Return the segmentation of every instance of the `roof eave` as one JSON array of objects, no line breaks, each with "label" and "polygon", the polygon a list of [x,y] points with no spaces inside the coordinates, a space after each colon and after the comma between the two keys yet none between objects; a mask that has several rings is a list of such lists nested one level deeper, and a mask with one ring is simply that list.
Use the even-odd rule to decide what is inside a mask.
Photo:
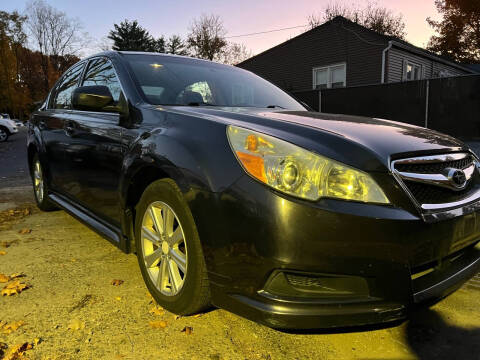
[{"label": "roof eave", "polygon": [[419,55],[425,57],[427,57],[437,62],[441,62],[442,63],[462,70],[470,73],[475,74],[473,70],[454,62],[444,59],[433,54],[431,54],[422,49],[399,42],[395,40],[390,40],[393,46],[401,48],[405,50]]}]

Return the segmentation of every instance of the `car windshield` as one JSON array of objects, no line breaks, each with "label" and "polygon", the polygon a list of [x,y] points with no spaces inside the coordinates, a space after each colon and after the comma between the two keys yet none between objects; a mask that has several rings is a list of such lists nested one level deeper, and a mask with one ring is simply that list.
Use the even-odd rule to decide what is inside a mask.
[{"label": "car windshield", "polygon": [[300,103],[274,85],[254,74],[239,68],[211,62],[190,58],[155,55],[138,55],[130,54],[125,56],[146,99],[152,104],[159,105],[221,106],[226,107],[243,107],[276,108],[295,110],[306,110]]}]

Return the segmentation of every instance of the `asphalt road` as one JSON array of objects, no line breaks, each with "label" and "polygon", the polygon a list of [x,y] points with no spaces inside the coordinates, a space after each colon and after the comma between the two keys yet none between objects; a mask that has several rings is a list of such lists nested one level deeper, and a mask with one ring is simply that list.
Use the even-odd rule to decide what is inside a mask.
[{"label": "asphalt road", "polygon": [[4,188],[12,186],[19,186],[32,184],[29,175],[27,158],[26,139],[27,131],[26,127],[21,127],[18,133],[8,138],[8,141],[0,143],[0,188]]}]

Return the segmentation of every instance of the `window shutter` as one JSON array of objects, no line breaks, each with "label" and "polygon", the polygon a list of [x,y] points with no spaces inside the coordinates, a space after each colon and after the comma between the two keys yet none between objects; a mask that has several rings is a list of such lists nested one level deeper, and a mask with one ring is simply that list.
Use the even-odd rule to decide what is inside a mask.
[{"label": "window shutter", "polygon": [[406,81],[407,79],[407,67],[408,63],[407,60],[403,60],[403,66],[402,77],[402,81]]}]

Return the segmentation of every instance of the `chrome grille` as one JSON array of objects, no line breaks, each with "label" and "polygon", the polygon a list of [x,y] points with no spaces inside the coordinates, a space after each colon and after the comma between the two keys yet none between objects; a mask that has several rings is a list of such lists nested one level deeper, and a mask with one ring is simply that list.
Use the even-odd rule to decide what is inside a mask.
[{"label": "chrome grille", "polygon": [[442,162],[430,163],[396,163],[395,169],[400,172],[415,173],[426,174],[430,174],[441,173],[447,168],[465,169],[473,163],[473,156],[469,155],[462,159]]},{"label": "chrome grille", "polygon": [[[476,168],[476,159],[469,153],[455,153],[453,154],[448,154],[429,156],[425,156],[396,160],[392,162],[392,170],[412,198],[422,209],[427,210],[446,208],[455,206],[459,203],[467,199],[471,202],[473,196],[479,191],[478,176]],[[452,175],[457,173],[457,170],[461,170],[460,173],[464,175],[463,183],[456,182]]]},{"label": "chrome grille", "polygon": [[435,204],[450,203],[462,200],[463,198],[471,192],[473,186],[473,182],[470,182],[464,190],[460,191],[454,191],[433,185],[423,184],[422,183],[406,181],[405,184],[412,194],[417,201],[421,204]]}]

